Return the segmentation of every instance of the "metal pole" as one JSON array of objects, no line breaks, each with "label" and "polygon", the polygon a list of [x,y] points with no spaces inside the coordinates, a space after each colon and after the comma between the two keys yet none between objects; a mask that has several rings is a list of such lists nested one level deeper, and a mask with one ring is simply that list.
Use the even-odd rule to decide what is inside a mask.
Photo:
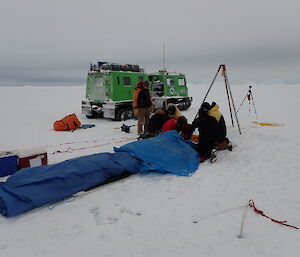
[{"label": "metal pole", "polygon": [[[212,81],[210,86],[202,102],[202,105],[204,103],[213,85],[219,72],[221,68],[221,65],[220,65],[213,79],[213,81]],[[197,114],[195,116],[194,121],[197,117],[198,115],[198,111]]]},{"label": "metal pole", "polygon": [[163,69],[165,72],[165,51],[164,40],[163,42],[163,50],[162,48],[163,51],[162,56],[163,54],[162,59],[163,65]]},{"label": "metal pole", "polygon": [[248,93],[247,93],[239,107],[237,111],[238,112],[246,99],[248,95]]},{"label": "metal pole", "polygon": [[240,232],[237,237],[239,238],[243,238],[243,230],[246,217],[247,212],[249,208],[249,205],[246,205],[245,208],[242,219],[241,227],[240,228]]},{"label": "metal pole", "polygon": [[204,103],[207,97],[209,92],[210,92],[211,88],[214,83],[219,72],[221,68],[221,64],[218,69],[216,74],[215,75],[213,80],[205,96],[202,102],[203,103]]},{"label": "metal pole", "polygon": [[165,45],[163,40],[163,42],[162,57],[163,61],[162,59],[163,63],[163,75],[164,73],[163,77],[164,93],[165,102],[164,100],[165,106],[166,111],[167,109],[167,98],[166,93],[167,95],[166,87],[167,89],[166,80],[166,75],[165,60]]},{"label": "metal pole", "polygon": [[256,116],[256,117],[258,121],[258,116],[256,111],[256,107],[255,106],[253,97],[252,92],[251,90],[250,92],[250,96],[252,100],[253,105]]},{"label": "metal pole", "polygon": [[230,100],[228,90],[228,84],[226,79],[227,75],[226,74],[226,70],[225,65],[221,65],[223,69],[223,74],[225,82],[225,85],[227,96],[229,107],[231,119],[232,125],[234,127],[233,117],[232,112]]},{"label": "metal pole", "polygon": [[[235,117],[238,127],[240,135],[241,133],[241,131],[237,115],[236,109],[235,107],[233,98],[232,93],[230,88],[228,79],[227,74],[225,71],[225,80],[227,81],[229,93],[231,98],[232,105],[234,110]],[[225,64],[224,67],[224,68],[226,72]]]},{"label": "metal pole", "polygon": [[248,114],[250,118],[251,103],[250,90],[247,96],[248,97],[249,109],[249,114]]}]

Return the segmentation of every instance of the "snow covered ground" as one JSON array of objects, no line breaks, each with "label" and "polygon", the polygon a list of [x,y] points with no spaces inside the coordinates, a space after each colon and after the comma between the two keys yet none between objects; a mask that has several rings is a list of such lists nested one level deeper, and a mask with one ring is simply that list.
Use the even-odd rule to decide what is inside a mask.
[{"label": "snow covered ground", "polygon": [[[236,126],[232,128],[224,83],[218,82],[213,87],[209,95],[208,102],[217,101],[227,121],[228,136],[233,143],[233,152],[225,151],[218,152],[218,161],[213,164],[207,162],[200,165],[196,173],[189,177],[156,174],[132,176],[126,179],[101,187],[90,193],[70,198],[63,202],[39,208],[14,218],[0,217],[0,257],[31,257],[35,256],[52,257],[92,257],[96,256],[115,257],[133,256],[138,257],[226,256],[273,257],[298,257],[300,250],[300,234],[298,230],[277,224],[257,214],[250,208],[246,213],[242,238],[238,238],[244,213],[249,199],[253,199],[257,207],[273,218],[285,220],[290,224],[300,227],[300,209],[299,188],[300,176],[299,161],[300,145],[298,107],[300,92],[300,85],[253,85],[252,89],[259,122],[276,123],[282,126],[256,126],[251,122],[256,120],[252,104],[249,116],[248,101],[245,101],[238,114],[242,132],[241,136]],[[81,100],[84,95],[84,86],[46,87],[24,86],[26,87],[0,87],[0,116],[1,120],[0,151],[14,150],[35,147],[46,147],[50,165],[74,157],[101,152],[112,152],[113,146],[120,146],[131,141],[137,136],[136,127],[132,127],[130,134],[122,133],[119,127],[124,123],[107,120],[88,120],[81,113]],[[93,128],[68,132],[55,132],[52,128],[53,121],[75,112],[83,124],[92,123],[97,125]],[[192,85],[189,90],[194,99],[192,107],[184,114],[191,123],[209,86]],[[248,90],[248,85],[231,85],[236,108],[240,105]],[[136,124],[135,119],[124,122],[128,125]]]}]

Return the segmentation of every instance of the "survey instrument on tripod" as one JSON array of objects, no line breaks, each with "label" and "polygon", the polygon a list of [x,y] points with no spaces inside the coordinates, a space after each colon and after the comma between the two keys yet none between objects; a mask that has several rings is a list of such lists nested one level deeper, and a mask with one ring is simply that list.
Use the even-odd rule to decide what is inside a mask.
[{"label": "survey instrument on tripod", "polygon": [[256,118],[258,121],[258,116],[257,114],[255,105],[253,96],[252,92],[251,88],[252,90],[252,86],[250,85],[245,97],[244,98],[237,111],[238,112],[247,98],[249,105],[249,117],[250,115],[251,106],[251,102],[252,100],[252,104],[255,112]]}]

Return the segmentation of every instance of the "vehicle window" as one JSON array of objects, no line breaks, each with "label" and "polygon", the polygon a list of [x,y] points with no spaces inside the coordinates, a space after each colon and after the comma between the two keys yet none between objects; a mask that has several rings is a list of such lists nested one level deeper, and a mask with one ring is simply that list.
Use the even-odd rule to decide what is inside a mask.
[{"label": "vehicle window", "polygon": [[138,81],[143,81],[144,80],[143,76],[138,76]]},{"label": "vehicle window", "polygon": [[179,78],[178,82],[179,84],[179,86],[186,86],[186,82],[184,78]]},{"label": "vehicle window", "polygon": [[103,78],[101,77],[97,77],[95,80],[95,86],[98,87],[96,86],[100,87],[98,86],[103,86]]},{"label": "vehicle window", "polygon": [[174,84],[174,79],[172,78],[167,78],[167,80],[166,81],[168,86],[173,86]]},{"label": "vehicle window", "polygon": [[123,81],[124,86],[130,86],[131,85],[131,81],[130,77],[125,77],[124,76]]}]

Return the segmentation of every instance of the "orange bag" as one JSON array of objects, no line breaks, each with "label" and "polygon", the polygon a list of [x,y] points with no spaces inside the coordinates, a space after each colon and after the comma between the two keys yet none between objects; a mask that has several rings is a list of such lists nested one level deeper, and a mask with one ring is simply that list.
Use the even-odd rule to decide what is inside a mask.
[{"label": "orange bag", "polygon": [[81,122],[78,119],[76,115],[77,114],[73,114],[69,115],[60,120],[55,121],[54,125],[53,123],[54,130],[59,131],[67,131],[74,130],[80,127],[81,126]]},{"label": "orange bag", "polygon": [[138,108],[134,108],[134,115],[137,116],[139,115],[139,109]]}]

